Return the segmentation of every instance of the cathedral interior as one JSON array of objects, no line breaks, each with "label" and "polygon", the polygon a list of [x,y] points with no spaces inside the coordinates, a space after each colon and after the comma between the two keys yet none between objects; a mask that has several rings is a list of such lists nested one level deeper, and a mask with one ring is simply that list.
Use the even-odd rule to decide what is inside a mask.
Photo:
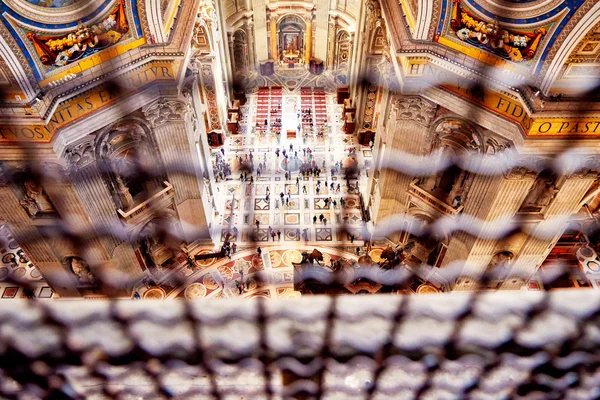
[{"label": "cathedral interior", "polygon": [[[530,298],[573,289],[568,296],[598,296],[593,289],[600,289],[600,108],[597,104],[600,48],[600,1],[591,0],[1,0],[0,12],[0,299],[67,304],[57,300],[213,300],[247,307],[240,299],[286,299],[320,302],[321,295],[405,295],[444,306],[445,299],[495,294],[504,299]],[[288,372],[286,386],[299,377]]]}]

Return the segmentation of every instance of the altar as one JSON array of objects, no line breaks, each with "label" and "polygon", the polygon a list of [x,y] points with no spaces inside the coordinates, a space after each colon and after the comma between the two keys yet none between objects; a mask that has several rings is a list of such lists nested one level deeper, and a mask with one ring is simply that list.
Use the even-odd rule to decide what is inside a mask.
[{"label": "altar", "polygon": [[300,52],[296,50],[285,50],[287,51],[283,51],[283,62],[288,64],[293,63],[291,64],[298,63],[300,60]]}]

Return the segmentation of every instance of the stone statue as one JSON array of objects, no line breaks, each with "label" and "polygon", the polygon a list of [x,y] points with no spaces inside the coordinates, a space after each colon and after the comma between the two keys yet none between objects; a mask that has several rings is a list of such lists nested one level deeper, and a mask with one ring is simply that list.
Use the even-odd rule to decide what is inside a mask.
[{"label": "stone statue", "polygon": [[558,188],[557,190],[555,186],[550,180],[545,186],[545,187],[540,196],[538,199],[537,204],[540,206],[544,207],[549,205],[552,200],[558,192]]},{"label": "stone statue", "polygon": [[75,257],[70,258],[70,267],[73,273],[77,276],[80,283],[90,284],[94,285],[96,279],[89,266],[87,262],[81,258]]},{"label": "stone statue", "polygon": [[552,179],[545,179],[539,178],[534,184],[534,185],[525,199],[523,203],[523,207],[543,207],[548,206],[558,191]]},{"label": "stone statue", "polygon": [[55,210],[49,199],[45,193],[42,187],[38,185],[32,180],[27,180],[24,184],[26,194],[20,203],[28,212],[31,216],[35,216],[39,213],[46,213],[55,212]]}]

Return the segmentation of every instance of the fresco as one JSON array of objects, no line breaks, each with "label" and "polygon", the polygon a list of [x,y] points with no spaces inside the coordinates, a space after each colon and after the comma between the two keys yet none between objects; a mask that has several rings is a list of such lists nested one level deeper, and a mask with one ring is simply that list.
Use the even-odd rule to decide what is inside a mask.
[{"label": "fresco", "polygon": [[88,26],[81,24],[72,32],[58,36],[47,36],[31,32],[26,33],[27,38],[30,42],[40,62],[48,71],[65,66],[94,54],[115,44],[130,36],[130,30],[125,9],[125,2],[121,0],[118,6],[113,9],[108,16],[101,20],[96,24]]},{"label": "fresco", "polygon": [[37,6],[44,7],[55,8],[66,7],[82,1],[83,0],[25,0],[29,3]]},{"label": "fresco", "polygon": [[504,59],[519,63],[529,61],[535,57],[550,26],[542,26],[535,28],[525,28],[518,31],[504,27],[495,20],[483,20],[465,8],[460,0],[453,0],[453,4],[449,28],[453,35],[461,41],[484,50]]}]

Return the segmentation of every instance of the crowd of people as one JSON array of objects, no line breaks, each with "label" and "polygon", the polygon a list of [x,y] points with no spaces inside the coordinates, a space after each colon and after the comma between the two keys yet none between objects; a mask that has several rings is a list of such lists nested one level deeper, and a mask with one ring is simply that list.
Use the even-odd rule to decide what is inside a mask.
[{"label": "crowd of people", "polygon": [[220,152],[216,154],[216,159],[213,165],[213,172],[215,179],[217,183],[221,180],[221,181],[226,180],[229,175],[231,175],[232,170],[230,165],[227,162],[224,156],[226,151],[222,148]]}]

